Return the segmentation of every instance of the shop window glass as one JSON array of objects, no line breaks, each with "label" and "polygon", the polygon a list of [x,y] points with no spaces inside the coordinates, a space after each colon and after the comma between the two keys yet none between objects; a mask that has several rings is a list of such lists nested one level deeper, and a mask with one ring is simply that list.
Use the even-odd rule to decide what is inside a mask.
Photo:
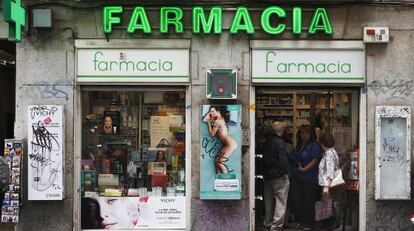
[{"label": "shop window glass", "polygon": [[[180,91],[135,92],[129,91],[83,91],[82,102],[82,149],[81,172],[82,218],[82,229],[98,229],[109,228],[114,229],[137,228],[140,212],[139,205],[133,205],[122,202],[134,196],[139,203],[151,197],[172,197],[176,198],[185,196],[185,97],[185,93]],[[104,213],[111,214],[115,204],[123,208],[111,217]]]}]

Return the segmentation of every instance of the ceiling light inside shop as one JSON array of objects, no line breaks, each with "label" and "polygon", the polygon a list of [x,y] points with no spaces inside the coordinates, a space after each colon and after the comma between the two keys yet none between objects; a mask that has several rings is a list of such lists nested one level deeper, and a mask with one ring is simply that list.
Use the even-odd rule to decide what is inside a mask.
[{"label": "ceiling light inside shop", "polygon": [[4,65],[2,66],[9,65],[15,65],[15,57],[9,53],[3,50],[0,50],[0,65]]}]

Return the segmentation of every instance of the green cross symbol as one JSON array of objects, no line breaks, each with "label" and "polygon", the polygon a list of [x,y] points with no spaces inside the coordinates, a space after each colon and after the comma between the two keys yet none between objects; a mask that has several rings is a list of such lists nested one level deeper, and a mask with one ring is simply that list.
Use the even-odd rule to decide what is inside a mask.
[{"label": "green cross symbol", "polygon": [[4,0],[3,2],[4,16],[4,20],[9,23],[9,40],[12,40],[17,42],[21,42],[22,36],[22,28],[26,26],[25,9],[21,4],[21,0]]}]

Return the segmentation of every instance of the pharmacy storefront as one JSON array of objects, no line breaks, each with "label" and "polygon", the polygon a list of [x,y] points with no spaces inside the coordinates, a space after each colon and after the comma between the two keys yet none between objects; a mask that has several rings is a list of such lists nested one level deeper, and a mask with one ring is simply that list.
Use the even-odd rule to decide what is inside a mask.
[{"label": "pharmacy storefront", "polygon": [[[347,214],[346,209],[352,207],[354,216],[360,212],[364,205],[358,202],[365,199],[363,178],[365,174],[365,134],[365,94],[360,89],[365,83],[365,47],[363,43],[358,41],[267,41],[255,40],[250,42],[251,50],[252,76],[251,105],[255,105],[255,110],[251,112],[251,132],[256,136],[250,138],[255,139],[255,153],[251,153],[256,167],[251,170],[261,175],[262,157],[265,139],[263,135],[267,128],[271,127],[273,122],[280,121],[285,122],[285,141],[292,144],[294,148],[304,142],[299,134],[308,128],[316,131],[314,139],[318,139],[322,133],[328,132],[333,134],[335,139],[335,148],[338,152],[347,183],[346,188],[342,193],[341,204],[338,214]],[[250,192],[251,198],[260,198],[254,202],[256,227],[260,227],[263,223],[263,197],[263,181],[259,178],[256,182],[256,188]],[[304,217],[296,209],[305,206],[294,201],[301,201],[300,195],[288,204],[288,216],[291,223],[298,222],[298,217]],[[303,187],[304,181],[292,171],[290,177],[292,198]],[[358,219],[347,221],[346,225],[358,229]],[[309,214],[313,211],[304,211]]]},{"label": "pharmacy storefront", "polygon": [[171,229],[178,230],[186,228],[187,214],[188,183],[190,179],[189,168],[190,114],[185,105],[189,104],[187,91],[189,80],[189,54],[190,42],[186,40],[112,40],[108,42],[101,40],[76,40],[76,62],[77,104],[75,124],[76,159],[81,160],[75,163],[76,187],[81,190],[78,196],[80,215],[80,228],[85,230],[94,229]]},{"label": "pharmacy storefront", "polygon": [[[28,169],[28,178],[19,178],[21,189],[24,206],[16,207],[15,191],[11,191],[8,208],[20,208],[14,211],[5,210],[8,219],[19,211],[17,230],[254,230],[262,230],[264,216],[262,155],[266,131],[275,120],[285,122],[286,140],[295,147],[302,141],[298,134],[303,126],[311,126],[316,140],[324,132],[333,133],[346,184],[342,191],[339,212],[346,230],[363,230],[387,227],[408,227],[405,216],[411,209],[407,201],[381,201],[374,195],[378,187],[376,180],[381,177],[375,168],[387,170],[384,189],[402,189],[411,182],[398,169],[399,179],[407,179],[399,188],[393,185],[394,164],[376,164],[376,146],[376,126],[383,125],[389,130],[393,121],[403,128],[400,120],[384,119],[387,123],[377,123],[375,106],[409,106],[413,105],[411,86],[413,68],[410,62],[410,24],[404,21],[379,26],[389,28],[389,40],[380,45],[364,44],[364,35],[375,39],[377,28],[362,33],[363,27],[383,22],[381,15],[386,10],[389,17],[410,17],[413,11],[401,6],[339,5],[329,0],[324,5],[271,5],[259,3],[244,5],[234,1],[223,1],[224,6],[213,6],[205,1],[186,3],[174,6],[133,1],[101,5],[101,1],[74,1],[57,5],[47,1],[42,5],[24,2],[34,19],[42,12],[50,12],[50,24],[31,24],[23,33],[22,43],[16,46],[16,101],[15,136],[25,138],[31,147],[24,150],[24,172]],[[55,133],[57,149],[46,150],[35,143],[37,136],[52,138],[46,131]],[[295,230],[295,204],[289,201],[286,228]],[[378,111],[382,115],[393,111],[385,108]],[[41,15],[40,22],[47,22],[46,13]],[[37,150],[50,159],[39,158]],[[347,20],[359,18],[362,13],[368,16],[359,20]],[[39,171],[39,166],[47,171]],[[389,215],[393,218],[381,219]]]}]

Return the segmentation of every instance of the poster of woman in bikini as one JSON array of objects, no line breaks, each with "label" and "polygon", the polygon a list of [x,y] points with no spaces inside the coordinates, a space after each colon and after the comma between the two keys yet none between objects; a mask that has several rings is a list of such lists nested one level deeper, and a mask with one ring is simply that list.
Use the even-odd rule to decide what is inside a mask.
[{"label": "poster of woman in bikini", "polygon": [[200,195],[201,199],[240,199],[241,153],[241,105],[203,105],[201,110],[200,145],[201,162],[200,175],[201,180],[200,185]]}]

